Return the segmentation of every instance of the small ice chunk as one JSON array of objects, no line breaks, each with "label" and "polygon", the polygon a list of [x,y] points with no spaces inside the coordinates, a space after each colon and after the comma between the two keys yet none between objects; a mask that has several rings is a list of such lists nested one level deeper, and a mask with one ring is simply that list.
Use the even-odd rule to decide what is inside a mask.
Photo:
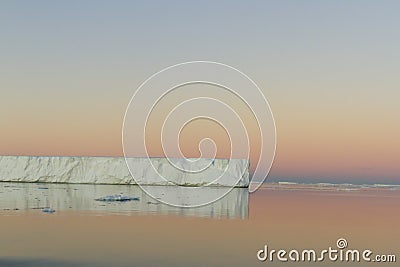
[{"label": "small ice chunk", "polygon": [[129,201],[138,201],[141,199],[138,197],[133,197],[118,195],[108,195],[110,196],[106,196],[95,199],[97,201],[113,202],[114,201],[124,202]]},{"label": "small ice chunk", "polygon": [[55,210],[51,208],[44,208],[43,207],[42,212],[46,213],[50,213],[50,214],[55,212]]}]

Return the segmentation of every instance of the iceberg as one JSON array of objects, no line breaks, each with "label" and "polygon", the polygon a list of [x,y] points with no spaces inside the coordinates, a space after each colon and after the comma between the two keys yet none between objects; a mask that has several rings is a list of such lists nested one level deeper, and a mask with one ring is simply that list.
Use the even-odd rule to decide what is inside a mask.
[{"label": "iceberg", "polygon": [[[162,185],[199,186],[199,185],[249,187],[249,159],[208,159],[202,158],[194,160],[178,159],[174,159],[174,165],[166,158],[127,158],[125,162],[125,157],[55,157],[33,156],[0,156],[0,182],[62,183],[83,184],[119,184]],[[185,170],[189,168],[200,169],[205,165],[209,166],[200,172],[190,171],[182,171],[177,169],[177,165]],[[208,161],[212,163],[207,165]],[[126,163],[127,160],[129,168]]]}]

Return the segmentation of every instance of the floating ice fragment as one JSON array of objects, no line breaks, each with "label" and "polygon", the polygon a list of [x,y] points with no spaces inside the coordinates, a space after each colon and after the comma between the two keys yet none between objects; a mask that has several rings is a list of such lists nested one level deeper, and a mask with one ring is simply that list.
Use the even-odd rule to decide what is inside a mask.
[{"label": "floating ice fragment", "polygon": [[51,208],[44,208],[43,207],[42,212],[46,213],[50,213],[50,214],[55,212],[55,210]]},{"label": "floating ice fragment", "polygon": [[121,202],[130,201],[138,201],[141,199],[138,197],[133,197],[118,195],[108,195],[110,196],[106,196],[95,199],[97,201],[103,201],[108,202],[117,201]]},{"label": "floating ice fragment", "polygon": [[161,203],[159,202],[154,202],[148,201],[147,204],[152,205],[158,205]]}]

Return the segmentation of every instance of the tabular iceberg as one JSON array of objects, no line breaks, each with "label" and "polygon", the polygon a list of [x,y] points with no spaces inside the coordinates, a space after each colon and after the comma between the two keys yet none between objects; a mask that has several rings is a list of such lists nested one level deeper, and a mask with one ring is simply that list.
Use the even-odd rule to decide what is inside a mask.
[{"label": "tabular iceberg", "polygon": [[[147,158],[128,158],[131,174],[130,173],[123,157],[52,157],[30,156],[0,156],[0,181],[7,182],[29,182],[62,183],[107,184],[128,184],[155,185],[169,185],[173,184],[187,186],[209,185],[214,186],[225,186],[248,187],[249,183],[249,161],[246,159],[214,159],[210,165],[203,171],[199,172],[193,172],[177,171],[166,158],[150,158],[150,162]],[[175,164],[177,162],[184,167],[189,164],[203,166],[211,159],[199,159],[194,162],[189,162],[184,159],[174,159]],[[159,179],[160,175],[166,179]]]}]

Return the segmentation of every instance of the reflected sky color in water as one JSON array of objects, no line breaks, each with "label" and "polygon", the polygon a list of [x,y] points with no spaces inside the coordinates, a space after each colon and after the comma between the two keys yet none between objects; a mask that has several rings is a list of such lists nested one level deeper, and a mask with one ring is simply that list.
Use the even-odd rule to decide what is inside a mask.
[{"label": "reflected sky color in water", "polygon": [[[173,215],[218,218],[239,218],[244,219],[248,218],[248,200],[249,196],[248,189],[244,188],[234,188],[224,197],[214,203],[196,208],[179,208],[170,206],[162,203],[150,197],[141,190],[140,187],[132,185],[95,185],[73,184],[46,184],[24,183],[0,183],[0,210],[6,211],[10,210],[33,211],[41,210],[45,208],[49,208],[53,209],[57,212],[76,211],[84,213],[103,214],[139,215],[152,214]],[[197,190],[194,195],[185,195],[178,187],[156,186],[152,190],[160,195],[166,194],[176,197],[176,201],[184,204],[192,199],[199,199],[206,198],[211,194],[219,194],[219,191],[225,192],[226,188],[206,188],[203,190]],[[117,196],[135,198],[139,200],[125,201],[95,201],[98,199],[109,196]]]},{"label": "reflected sky color in water", "polygon": [[[239,267],[248,266],[361,266],[353,263],[344,264],[327,262],[312,264],[307,263],[285,264],[274,262],[259,263],[256,258],[256,252],[266,244],[275,249],[321,249],[335,245],[337,238],[346,238],[350,248],[363,249],[368,248],[377,253],[395,253],[399,259],[400,221],[400,191],[396,187],[372,188],[357,187],[347,191],[345,187],[326,186],[282,185],[267,185],[249,197],[248,208],[248,219],[229,219],[225,216],[210,218],[210,216],[185,216],[189,214],[154,212],[92,212],[62,210],[53,214],[46,214],[36,210],[1,211],[0,220],[0,267],[6,260],[15,262],[28,261],[24,266],[38,266],[36,262],[44,260],[51,266],[59,266],[55,262],[67,266],[104,266],[108,264],[114,266],[222,266]],[[115,192],[102,189],[91,195],[96,197]],[[112,203],[111,207],[124,205],[127,203]],[[13,201],[17,203],[24,202],[24,198]],[[378,266],[395,266],[395,264],[382,264]],[[121,191],[133,195],[133,191]],[[59,199],[59,207],[65,204]],[[91,197],[86,200],[92,204]],[[134,202],[126,202],[135,205],[139,204]]]}]

